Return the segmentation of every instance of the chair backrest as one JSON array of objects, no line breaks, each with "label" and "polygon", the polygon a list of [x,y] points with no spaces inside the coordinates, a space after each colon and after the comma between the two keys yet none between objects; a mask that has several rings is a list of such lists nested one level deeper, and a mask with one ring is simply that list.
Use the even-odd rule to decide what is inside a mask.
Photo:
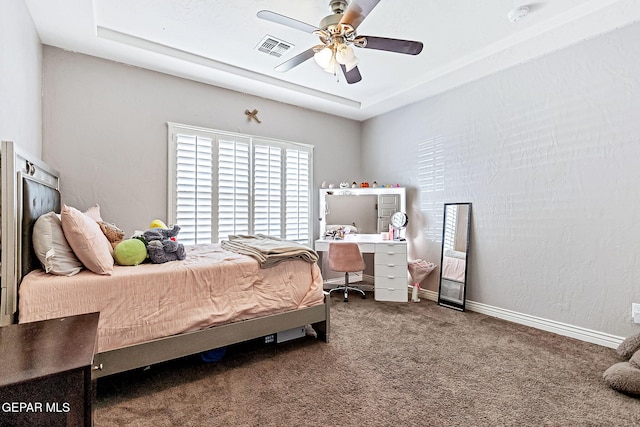
[{"label": "chair backrest", "polygon": [[357,243],[347,242],[332,242],[329,244],[328,257],[328,268],[334,271],[341,272],[351,272],[362,271],[366,266],[363,258]]}]

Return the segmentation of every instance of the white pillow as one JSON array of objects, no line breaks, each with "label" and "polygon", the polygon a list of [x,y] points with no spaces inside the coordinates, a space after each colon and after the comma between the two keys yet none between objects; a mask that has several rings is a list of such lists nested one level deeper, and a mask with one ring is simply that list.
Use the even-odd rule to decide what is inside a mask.
[{"label": "white pillow", "polygon": [[34,250],[45,272],[57,275],[66,276],[71,276],[76,274],[83,269],[83,265],[73,252],[65,237],[61,224],[60,218],[54,212],[50,212],[42,215],[37,219],[34,225],[32,240]]}]

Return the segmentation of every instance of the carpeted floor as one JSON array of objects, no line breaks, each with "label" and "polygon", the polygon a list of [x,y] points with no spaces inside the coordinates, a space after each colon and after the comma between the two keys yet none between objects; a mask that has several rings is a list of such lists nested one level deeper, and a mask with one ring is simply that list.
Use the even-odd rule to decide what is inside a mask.
[{"label": "carpeted floor", "polygon": [[618,360],[614,350],[500,320],[472,312],[461,312],[437,306],[434,302],[423,300],[419,303],[376,303],[370,294],[366,301],[354,296],[345,304],[339,296],[332,299],[330,344],[308,337],[277,345],[266,345],[256,342],[229,347],[223,361],[205,364],[196,356],[154,366],[149,369],[104,378],[98,381],[94,418],[96,426],[458,426],[640,426],[640,399],[621,394],[609,388],[602,380],[602,372]]}]

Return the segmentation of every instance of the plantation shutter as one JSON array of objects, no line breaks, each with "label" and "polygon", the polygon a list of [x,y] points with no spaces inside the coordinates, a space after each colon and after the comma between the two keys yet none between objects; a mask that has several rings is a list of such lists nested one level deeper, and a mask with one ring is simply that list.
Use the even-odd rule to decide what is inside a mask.
[{"label": "plantation shutter", "polygon": [[281,237],[282,233],[282,201],[283,197],[282,182],[283,163],[282,158],[282,149],[277,146],[262,145],[256,144],[254,147],[254,232],[269,235]]},{"label": "plantation shutter", "polygon": [[225,240],[230,235],[247,235],[251,233],[250,226],[250,143],[239,138],[238,140],[227,137],[218,139],[218,240]]},{"label": "plantation shutter", "polygon": [[455,232],[457,220],[457,206],[452,205],[448,208],[446,217],[446,221],[444,225],[444,236],[443,249],[455,249]]},{"label": "plantation shutter", "polygon": [[211,213],[212,201],[212,153],[213,139],[196,135],[176,134],[176,184],[175,188],[176,212],[176,223],[180,225],[180,240],[186,244],[211,243],[211,229],[212,217]]},{"label": "plantation shutter", "polygon": [[229,235],[265,234],[307,244],[311,244],[311,208],[312,146],[249,136],[178,124],[169,123],[169,192],[168,223],[181,225],[179,238],[184,244],[210,243],[228,239]]},{"label": "plantation shutter", "polygon": [[311,210],[310,189],[311,185],[310,166],[310,152],[305,150],[286,149],[286,181],[285,185],[286,197],[286,215],[285,220],[286,228],[284,238],[302,243],[310,242],[310,218]]}]

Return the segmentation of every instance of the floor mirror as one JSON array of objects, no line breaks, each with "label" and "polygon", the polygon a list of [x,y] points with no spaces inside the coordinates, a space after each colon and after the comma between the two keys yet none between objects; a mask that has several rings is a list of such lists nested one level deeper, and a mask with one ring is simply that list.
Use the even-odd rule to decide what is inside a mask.
[{"label": "floor mirror", "polygon": [[438,298],[438,304],[444,306],[462,311],[465,310],[467,275],[467,269],[471,220],[471,203],[445,203],[444,207],[441,264]]}]

